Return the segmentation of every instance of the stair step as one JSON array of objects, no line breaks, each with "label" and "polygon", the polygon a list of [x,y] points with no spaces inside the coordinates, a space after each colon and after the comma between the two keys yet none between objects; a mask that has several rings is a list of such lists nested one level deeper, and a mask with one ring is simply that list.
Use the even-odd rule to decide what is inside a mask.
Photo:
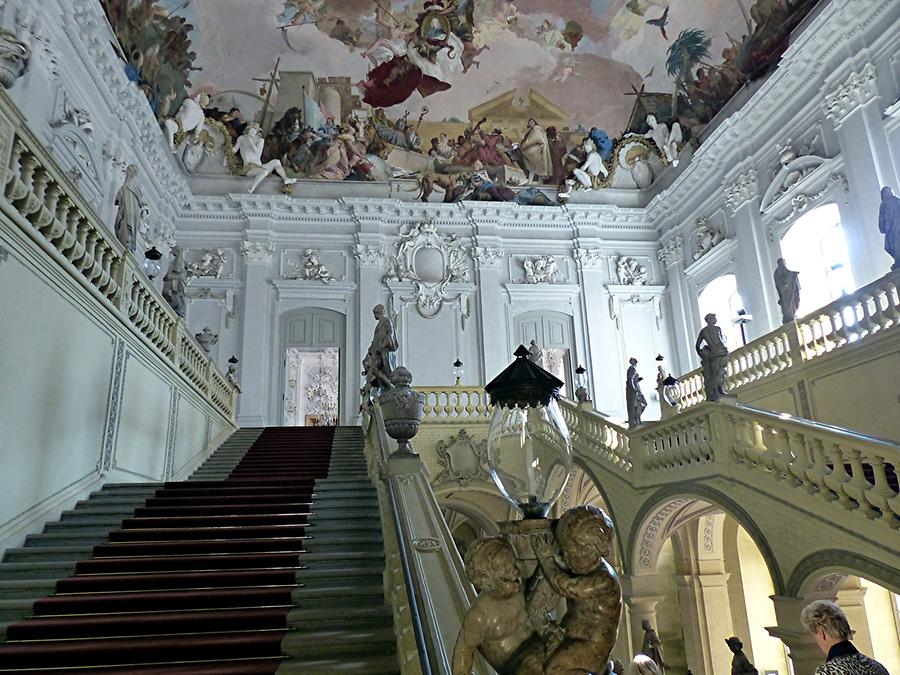
[{"label": "stair step", "polygon": [[6,580],[19,579],[57,579],[67,576],[75,571],[77,563],[66,561],[42,562],[18,563],[8,562],[0,563],[0,579]]},{"label": "stair step", "polygon": [[56,588],[56,579],[20,579],[4,580],[0,581],[0,596],[4,599],[22,599],[27,598],[34,599],[52,594]]},{"label": "stair step", "polygon": [[395,654],[386,654],[376,655],[348,654],[333,658],[289,658],[282,661],[277,671],[277,675],[339,675],[364,673],[368,675],[391,675],[401,673]]},{"label": "stair step", "polygon": [[61,561],[68,561],[75,562],[92,554],[93,550],[91,545],[80,545],[35,547],[26,547],[7,549],[3,561],[20,562],[32,560],[38,560],[42,562]]}]

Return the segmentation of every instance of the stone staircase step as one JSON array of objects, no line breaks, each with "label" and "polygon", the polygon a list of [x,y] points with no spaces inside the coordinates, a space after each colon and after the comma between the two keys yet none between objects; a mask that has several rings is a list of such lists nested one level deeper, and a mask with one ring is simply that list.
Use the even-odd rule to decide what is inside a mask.
[{"label": "stone staircase step", "polygon": [[388,654],[373,656],[344,654],[341,658],[290,658],[283,660],[277,671],[277,675],[337,675],[365,673],[367,675],[392,675],[401,672],[395,654]]}]

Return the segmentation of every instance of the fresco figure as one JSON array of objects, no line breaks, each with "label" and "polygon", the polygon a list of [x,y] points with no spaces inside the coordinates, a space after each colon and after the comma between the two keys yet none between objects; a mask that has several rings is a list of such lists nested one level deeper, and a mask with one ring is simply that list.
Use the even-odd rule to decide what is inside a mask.
[{"label": "fresco figure", "polygon": [[553,174],[551,161],[549,140],[543,128],[533,118],[528,120],[526,133],[519,145],[525,169],[528,175],[528,183],[534,182],[536,177],[545,178]]},{"label": "fresco figure", "polygon": [[176,149],[176,135],[191,133],[198,137],[204,126],[205,118],[204,109],[210,104],[209,94],[201,93],[194,98],[185,99],[174,118],[168,118],[163,121],[163,127],[170,150],[174,153]]},{"label": "fresco figure", "polygon": [[256,179],[247,192],[253,193],[266,177],[274,172],[282,181],[284,185],[289,185],[297,182],[297,178],[288,178],[280,159],[273,159],[263,163],[262,156],[264,143],[259,124],[250,122],[246,127],[244,132],[235,143],[234,148],[235,154],[239,155],[243,163],[243,175]]}]

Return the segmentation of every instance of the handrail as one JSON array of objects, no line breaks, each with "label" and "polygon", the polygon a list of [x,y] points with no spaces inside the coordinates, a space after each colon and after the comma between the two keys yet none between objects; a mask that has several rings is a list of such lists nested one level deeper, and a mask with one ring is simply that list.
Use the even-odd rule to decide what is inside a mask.
[{"label": "handrail", "polygon": [[[726,375],[726,388],[732,390],[764,379],[797,364],[808,362],[888,329],[895,330],[900,326],[900,270],[896,270],[788,324],[782,326],[729,353]],[[679,378],[680,406],[684,409],[698,404],[705,400],[702,371],[696,368]]]},{"label": "handrail", "polygon": [[[6,93],[0,90],[0,161],[3,177],[0,186],[0,211],[65,271],[163,358],[217,411],[233,422],[235,412],[236,392],[189,332],[183,320],[179,318],[145,275],[136,259],[102,222],[54,158],[34,135]],[[223,391],[221,385],[224,380],[228,388]]]}]

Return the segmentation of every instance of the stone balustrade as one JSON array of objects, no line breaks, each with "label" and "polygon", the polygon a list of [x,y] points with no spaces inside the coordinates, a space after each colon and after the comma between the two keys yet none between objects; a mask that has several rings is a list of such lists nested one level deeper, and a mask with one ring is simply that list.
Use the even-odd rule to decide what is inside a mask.
[{"label": "stone balustrade", "polygon": [[0,166],[5,168],[0,210],[66,272],[74,277],[110,311],[157,349],[163,358],[184,375],[197,391],[229,419],[234,420],[236,393],[149,280],[137,261],[101,221],[53,158],[28,128],[20,114],[4,95],[0,100]]},{"label": "stone balustrade", "polygon": [[[797,364],[809,362],[843,347],[860,341],[886,330],[897,330],[900,324],[900,272],[895,271],[791,323],[783,326],[729,353],[725,388],[732,391],[748,384],[758,382]],[[705,400],[701,368],[682,375],[678,382],[682,410],[697,405]]]},{"label": "stone balustrade", "polygon": [[425,419],[432,423],[456,423],[463,421],[489,420],[490,414],[490,399],[482,387],[441,387],[415,388],[420,392],[425,394]]}]

